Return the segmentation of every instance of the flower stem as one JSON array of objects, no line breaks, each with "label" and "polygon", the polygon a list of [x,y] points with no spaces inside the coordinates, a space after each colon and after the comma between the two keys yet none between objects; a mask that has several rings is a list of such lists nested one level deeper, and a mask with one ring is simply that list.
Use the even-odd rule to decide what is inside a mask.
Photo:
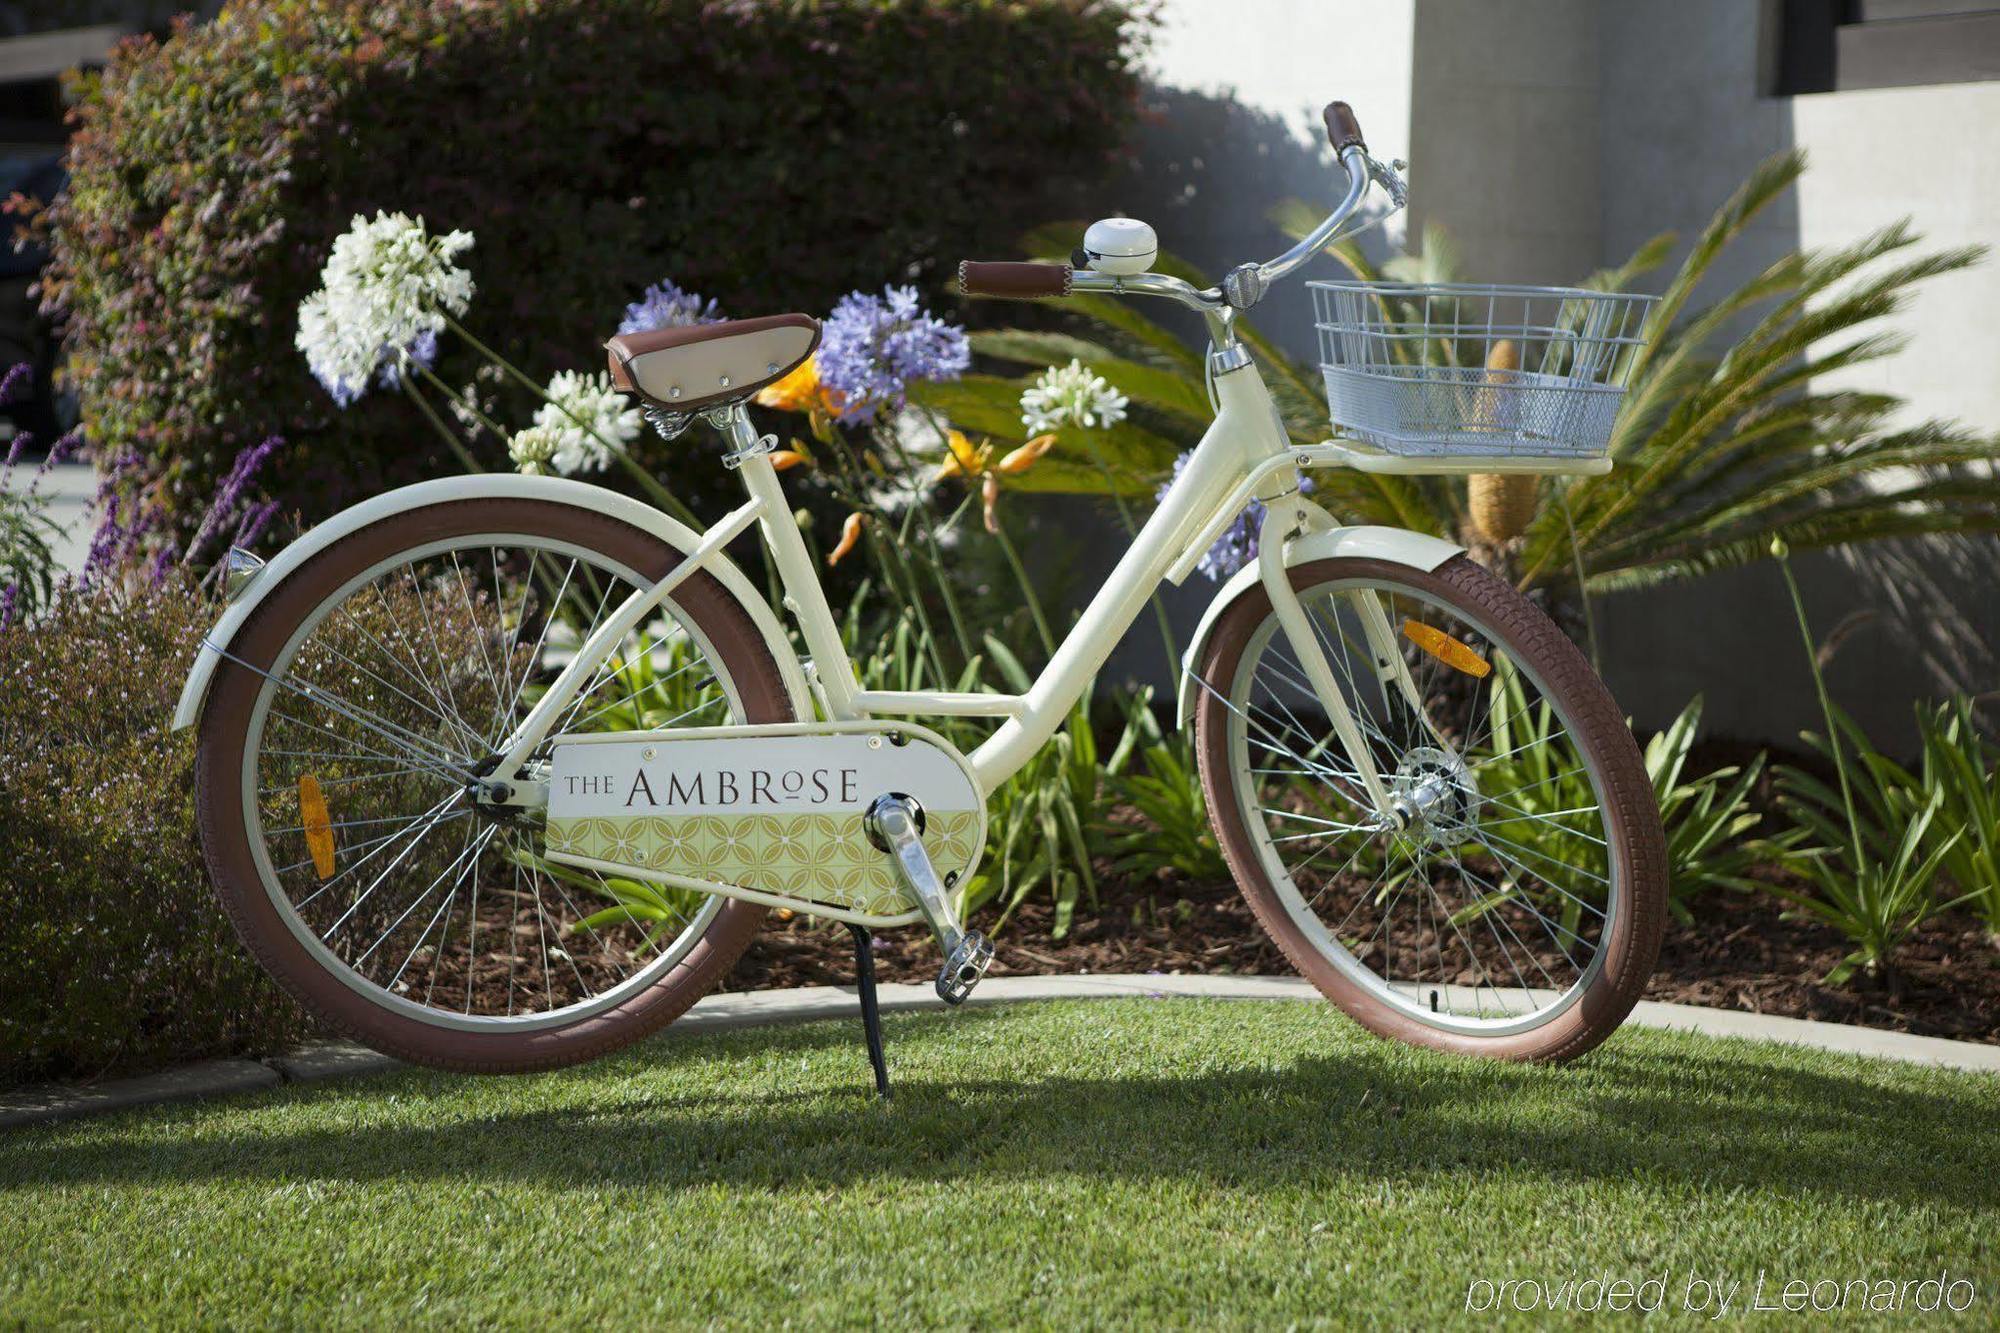
[{"label": "flower stem", "polygon": [[930,658],[938,679],[938,688],[943,689],[952,681],[942,657],[937,635],[927,612],[918,583],[904,556],[897,536],[889,532],[883,515],[875,511],[876,522],[870,525],[872,543],[878,552],[878,560],[887,581],[892,573],[899,575],[903,590],[902,595],[915,614]]},{"label": "flower stem", "polygon": [[638,483],[656,505],[683,523],[699,532],[706,526],[692,510],[622,449],[613,451],[613,456]]},{"label": "flower stem", "polygon": [[994,534],[1023,591],[1025,603],[1037,630],[1047,656],[1051,658],[1055,655],[1055,641],[1039,598],[1011,539],[1006,531],[1005,523],[996,510],[994,517]]},{"label": "flower stem", "polygon": [[893,587],[894,594],[903,598],[915,613],[941,688],[951,680],[943,661],[938,641],[923,602],[921,590],[902,556],[898,539],[889,529],[885,514],[867,498],[861,487],[863,468],[845,437],[836,429],[830,437],[846,481],[843,498],[854,509],[866,512],[872,519],[870,544],[884,578],[885,588]]},{"label": "flower stem", "polygon": [[[427,366],[412,361],[413,369],[447,399],[461,404],[466,412],[474,418],[480,427],[494,434],[504,449],[508,438],[508,432],[478,408],[476,402],[459,398],[457,394]],[[431,414],[441,427],[449,431],[432,410]],[[410,382],[406,375],[402,381],[407,387]]]},{"label": "flower stem", "polygon": [[1827,728],[1827,736],[1835,764],[1852,841],[1853,869],[1858,876],[1864,867],[1860,836],[1860,827],[1854,802],[1840,731],[1826,685],[1800,590],[1790,567],[1788,554],[1777,554],[1776,558],[1785,581],[1796,613],[1813,679]]},{"label": "flower stem", "polygon": [[[916,465],[899,439],[890,431],[877,429],[877,439],[887,436],[910,477],[911,505],[918,512],[924,535],[933,577],[939,588],[961,653],[961,662],[970,662],[974,654],[966,627],[943,562],[941,546],[929,507],[929,496],[918,486]],[[945,435],[935,416],[923,408],[926,417],[943,443]]]},{"label": "flower stem", "polygon": [[487,469],[483,467],[417,389],[410,376],[404,375],[399,380],[405,394],[420,410],[422,414],[436,430],[462,465],[470,472],[476,474],[484,473]]},{"label": "flower stem", "polygon": [[[602,446],[631,475],[654,502],[674,517],[698,530],[704,526],[698,516],[642,466],[621,446],[603,436],[589,423],[570,411],[548,394],[546,389],[480,340],[449,314],[444,314],[447,326],[477,352],[544,401],[560,410]],[[482,416],[481,420],[505,440],[507,433]]]}]

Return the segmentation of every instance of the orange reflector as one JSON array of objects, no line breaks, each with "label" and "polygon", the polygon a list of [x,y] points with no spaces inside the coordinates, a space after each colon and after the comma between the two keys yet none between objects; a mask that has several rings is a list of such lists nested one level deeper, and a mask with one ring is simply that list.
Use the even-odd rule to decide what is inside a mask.
[{"label": "orange reflector", "polygon": [[1478,678],[1486,677],[1491,671],[1491,664],[1471,647],[1442,631],[1417,621],[1405,619],[1402,626],[1402,633],[1423,651],[1454,669]]},{"label": "orange reflector", "polygon": [[321,880],[331,879],[335,872],[335,846],[327,805],[316,777],[307,773],[299,779],[299,794],[303,831],[315,869]]}]

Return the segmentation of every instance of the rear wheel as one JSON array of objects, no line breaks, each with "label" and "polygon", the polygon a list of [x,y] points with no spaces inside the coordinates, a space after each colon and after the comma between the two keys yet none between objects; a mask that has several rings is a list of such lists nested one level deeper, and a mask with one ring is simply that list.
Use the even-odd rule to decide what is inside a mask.
[{"label": "rear wheel", "polygon": [[[633,590],[649,586],[683,557],[656,537],[601,514],[543,501],[490,499],[440,503],[363,529],[331,545],[287,576],[246,619],[212,685],[200,730],[197,782],[203,845],[223,904],[248,948],[304,1004],[331,1025],[400,1058],[462,1070],[503,1073],[552,1067],[607,1052],[664,1025],[720,980],[756,932],[763,908],[551,864],[539,818],[474,804],[466,790],[570,656]],[[789,697],[766,643],[742,607],[710,575],[684,581],[660,616],[633,630],[566,713],[557,731],[648,730],[791,720]]]},{"label": "rear wheel", "polygon": [[[1383,827],[1260,586],[1227,610],[1210,636],[1195,721],[1201,775],[1221,847],[1256,914],[1305,977],[1370,1030],[1416,1044],[1511,1059],[1563,1060],[1590,1050],[1629,1014],[1655,964],[1665,912],[1665,851],[1653,793],[1636,745],[1614,702],[1577,649],[1515,588],[1461,556],[1430,573],[1370,559],[1330,559],[1293,568],[1290,577],[1405,827]],[[1410,673],[1421,708],[1375,666],[1365,625],[1372,601]]]}]

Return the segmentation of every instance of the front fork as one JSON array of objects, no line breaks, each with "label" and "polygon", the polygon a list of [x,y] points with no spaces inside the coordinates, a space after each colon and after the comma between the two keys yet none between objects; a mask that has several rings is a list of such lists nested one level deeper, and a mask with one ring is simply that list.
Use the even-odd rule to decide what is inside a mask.
[{"label": "front fork", "polygon": [[[1379,827],[1402,830],[1411,824],[1415,811],[1385,781],[1375,759],[1375,754],[1337,681],[1326,647],[1290,581],[1285,546],[1299,533],[1334,523],[1322,508],[1292,493],[1265,501],[1266,511],[1259,535],[1259,576],[1293,651],[1348,758]],[[1443,752],[1456,761],[1456,751],[1432,723],[1396,640],[1396,632],[1373,589],[1359,588],[1343,592],[1361,625],[1372,669],[1383,691],[1396,690]]]}]

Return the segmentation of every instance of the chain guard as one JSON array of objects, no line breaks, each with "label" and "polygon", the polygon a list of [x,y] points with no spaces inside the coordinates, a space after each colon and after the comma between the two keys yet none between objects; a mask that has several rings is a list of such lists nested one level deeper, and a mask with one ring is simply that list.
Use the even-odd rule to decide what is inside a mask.
[{"label": "chain guard", "polygon": [[807,913],[914,919],[917,907],[864,827],[864,814],[877,797],[889,792],[909,796],[923,814],[922,842],[946,886],[955,885],[979,863],[985,834],[985,806],[967,761],[945,738],[912,723],[868,721],[695,728],[667,733],[574,734],[554,739],[548,789],[547,856],[553,862],[762,901],[780,901]]}]

